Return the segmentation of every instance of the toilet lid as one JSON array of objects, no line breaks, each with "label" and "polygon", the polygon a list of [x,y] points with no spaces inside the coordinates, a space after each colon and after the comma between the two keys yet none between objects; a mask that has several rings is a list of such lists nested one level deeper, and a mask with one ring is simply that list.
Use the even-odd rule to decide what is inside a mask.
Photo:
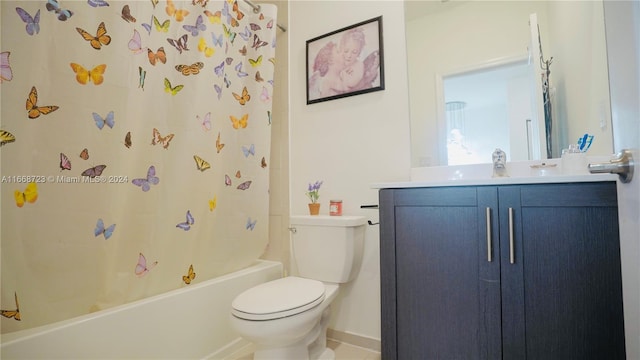
[{"label": "toilet lid", "polygon": [[325,292],[325,287],[322,282],[315,280],[296,277],[286,277],[280,279],[261,284],[245,291],[236,297],[232,303],[232,314],[240,318],[248,320],[271,320],[299,314],[316,306],[324,300]]}]

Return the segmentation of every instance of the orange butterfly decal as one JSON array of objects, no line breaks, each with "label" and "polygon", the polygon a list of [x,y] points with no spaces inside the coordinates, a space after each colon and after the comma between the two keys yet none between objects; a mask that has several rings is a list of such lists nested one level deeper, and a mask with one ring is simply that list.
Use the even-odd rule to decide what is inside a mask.
[{"label": "orange butterfly decal", "polygon": [[106,64],[102,64],[98,65],[91,70],[86,70],[83,66],[76,63],[70,63],[71,67],[76,74],[76,79],[79,83],[84,85],[91,81],[96,85],[102,84],[104,80],[103,75],[106,69]]},{"label": "orange butterfly decal", "polygon": [[182,278],[185,284],[189,285],[194,278],[195,280],[196,274],[193,269],[193,265],[191,264],[188,270],[188,274],[186,276],[182,276]]},{"label": "orange butterfly decal", "polygon": [[16,309],[14,310],[0,310],[0,314],[5,317],[9,318],[13,318],[17,321],[21,321],[21,317],[20,314],[18,301],[17,297],[17,293],[14,292],[15,301],[16,305]]},{"label": "orange butterfly decal", "polygon": [[163,47],[160,47],[155,54],[151,49],[147,49],[148,51],[148,57],[150,64],[155,66],[158,61],[164,63],[162,64],[166,63],[167,59],[166,58],[166,54]]},{"label": "orange butterfly decal", "polygon": [[28,116],[30,119],[34,119],[40,116],[41,114],[44,115],[48,114],[58,109],[59,107],[54,105],[48,106],[43,106],[41,107],[37,106],[38,95],[35,86],[33,86],[30,92],[26,101],[26,109],[28,112]]},{"label": "orange butterfly decal", "polygon": [[163,145],[163,148],[167,149],[170,143],[174,136],[174,134],[170,134],[166,136],[162,137],[158,130],[155,128],[153,128],[153,132],[152,145],[160,144]]},{"label": "orange butterfly decal", "polygon": [[243,88],[242,95],[239,95],[234,92],[232,92],[232,93],[234,97],[240,104],[240,105],[244,105],[249,101],[251,97],[248,93],[246,86]]},{"label": "orange butterfly decal", "polygon": [[167,5],[165,9],[167,14],[167,15],[175,17],[176,21],[180,22],[184,20],[184,19],[189,13],[189,11],[182,9],[176,9],[176,8],[172,0],[167,0]]},{"label": "orange butterfly decal", "polygon": [[75,28],[81,36],[86,40],[90,42],[90,44],[94,49],[99,50],[101,49],[102,45],[109,45],[111,41],[111,37],[105,33],[107,33],[106,27],[104,22],[102,22],[98,25],[97,34],[94,36],[81,28],[77,27]]},{"label": "orange butterfly decal", "polygon": [[232,115],[230,115],[230,119],[232,123],[233,128],[236,129],[242,128],[246,128],[248,124],[248,120],[249,114],[245,114],[239,119]]},{"label": "orange butterfly decal", "polygon": [[200,62],[197,62],[191,65],[177,65],[176,64],[175,69],[180,72],[185,76],[194,75],[198,74],[203,67],[204,67],[204,63]]},{"label": "orange butterfly decal", "polygon": [[237,2],[238,1],[234,1],[233,3],[233,7],[232,8],[235,13],[236,11],[237,16],[237,20],[242,20],[244,16],[244,12],[243,14],[239,9]]},{"label": "orange butterfly decal", "polygon": [[266,168],[267,167],[267,163],[266,162],[265,157],[262,157],[261,162],[261,166],[262,168]]},{"label": "orange butterfly decal", "polygon": [[88,149],[86,148],[84,148],[80,154],[79,156],[84,160],[87,160],[89,157]]},{"label": "orange butterfly decal", "polygon": [[220,132],[219,132],[217,137],[216,144],[217,153],[221,153],[219,152],[224,148],[225,144],[220,142]]}]

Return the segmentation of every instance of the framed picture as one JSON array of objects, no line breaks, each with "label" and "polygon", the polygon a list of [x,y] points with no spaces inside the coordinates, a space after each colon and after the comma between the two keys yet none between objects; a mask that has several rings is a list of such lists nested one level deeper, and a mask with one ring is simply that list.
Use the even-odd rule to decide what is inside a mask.
[{"label": "framed picture", "polygon": [[307,104],[309,104],[377,91],[384,89],[383,43],[382,38],[382,15],[317,37],[306,41]]}]

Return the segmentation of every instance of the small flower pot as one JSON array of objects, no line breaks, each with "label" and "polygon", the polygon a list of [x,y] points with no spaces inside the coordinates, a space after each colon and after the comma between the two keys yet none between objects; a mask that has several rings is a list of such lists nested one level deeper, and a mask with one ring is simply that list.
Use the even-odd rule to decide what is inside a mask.
[{"label": "small flower pot", "polygon": [[317,215],[319,214],[320,206],[322,204],[318,203],[308,203],[310,215]]}]

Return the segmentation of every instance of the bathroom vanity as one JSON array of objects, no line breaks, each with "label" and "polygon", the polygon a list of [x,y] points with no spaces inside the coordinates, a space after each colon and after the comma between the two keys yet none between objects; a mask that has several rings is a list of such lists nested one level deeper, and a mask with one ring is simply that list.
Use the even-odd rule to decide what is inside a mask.
[{"label": "bathroom vanity", "polygon": [[413,182],[373,185],[379,189],[380,221],[382,359],[625,359],[625,348],[616,183],[612,175],[584,175],[580,176],[532,177],[434,182]]}]

